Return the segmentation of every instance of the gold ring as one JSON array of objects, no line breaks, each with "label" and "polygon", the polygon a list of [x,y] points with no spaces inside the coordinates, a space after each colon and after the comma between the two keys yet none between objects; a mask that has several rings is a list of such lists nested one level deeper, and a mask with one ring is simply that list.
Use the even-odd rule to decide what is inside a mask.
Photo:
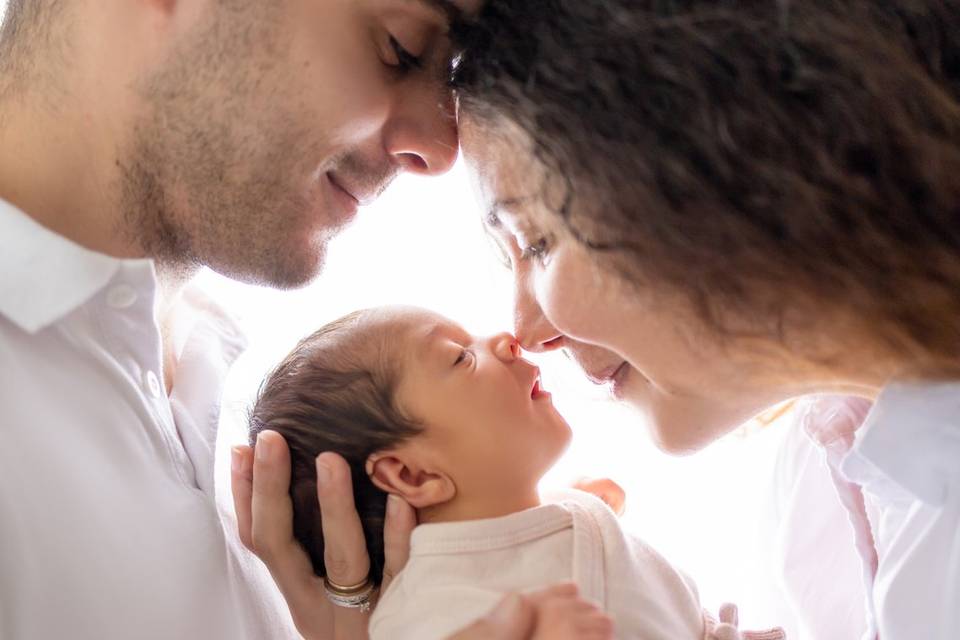
[{"label": "gold ring", "polygon": [[369,574],[364,580],[354,585],[346,586],[340,585],[332,581],[329,577],[325,577],[324,579],[326,586],[329,590],[342,595],[352,595],[364,591],[370,584]]}]

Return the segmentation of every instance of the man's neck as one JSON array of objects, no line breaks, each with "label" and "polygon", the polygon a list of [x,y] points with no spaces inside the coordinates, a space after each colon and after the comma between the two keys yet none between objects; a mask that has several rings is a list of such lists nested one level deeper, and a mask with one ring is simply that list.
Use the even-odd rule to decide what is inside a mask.
[{"label": "man's neck", "polygon": [[121,258],[143,257],[131,238],[125,237],[117,189],[116,166],[118,158],[111,134],[97,126],[95,116],[85,112],[83,104],[67,109],[52,105],[43,97],[28,93],[0,103],[0,197],[12,203],[49,229],[91,250]]},{"label": "man's neck", "polygon": [[[98,126],[100,118],[85,112],[83,105],[68,109],[53,105],[48,96],[28,91],[0,102],[0,198],[9,202],[48,229],[90,250],[119,258],[147,258],[134,233],[125,229],[119,190],[117,146],[113,132]],[[157,273],[160,286],[159,318],[164,337],[165,376],[170,390],[176,366],[169,340],[170,316],[182,290],[197,271],[196,267],[158,262]]]}]

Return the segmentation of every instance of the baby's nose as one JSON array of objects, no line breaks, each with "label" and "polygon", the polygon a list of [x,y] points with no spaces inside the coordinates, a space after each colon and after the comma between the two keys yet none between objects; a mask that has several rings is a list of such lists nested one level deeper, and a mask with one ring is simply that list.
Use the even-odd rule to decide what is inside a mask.
[{"label": "baby's nose", "polygon": [[516,337],[509,333],[504,333],[493,336],[492,343],[493,350],[497,357],[506,362],[512,362],[520,357],[520,344]]}]

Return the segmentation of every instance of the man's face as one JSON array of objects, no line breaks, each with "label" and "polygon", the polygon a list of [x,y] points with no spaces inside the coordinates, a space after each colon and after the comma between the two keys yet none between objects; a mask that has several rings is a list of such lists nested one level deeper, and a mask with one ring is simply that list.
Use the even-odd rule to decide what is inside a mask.
[{"label": "man's face", "polygon": [[[401,170],[433,175],[449,169],[456,157],[458,142],[451,97],[445,83],[452,53],[446,36],[450,17],[438,1],[426,0],[219,0],[201,5],[178,2],[166,17],[160,62],[135,86],[142,105],[134,131],[120,154],[122,201],[129,226],[147,251],[163,263],[205,265],[231,278],[289,288],[307,283],[321,270],[326,243],[352,219],[358,205],[374,200]],[[479,0],[455,0],[447,8],[470,12]]]}]

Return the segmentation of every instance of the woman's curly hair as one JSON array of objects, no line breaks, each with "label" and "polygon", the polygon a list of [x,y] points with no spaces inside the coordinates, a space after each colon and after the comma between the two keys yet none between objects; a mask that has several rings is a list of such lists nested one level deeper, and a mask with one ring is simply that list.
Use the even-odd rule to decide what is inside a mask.
[{"label": "woman's curly hair", "polygon": [[489,0],[476,21],[457,26],[453,33],[462,51],[453,79],[463,113],[491,125],[507,121],[524,132],[536,156],[565,187],[565,197],[552,206],[576,237],[637,285],[683,292],[708,327],[730,336],[729,318],[763,318],[764,336],[778,339],[787,310],[813,314],[827,310],[853,320],[877,348],[926,368],[960,369],[960,1],[930,0],[607,0]]}]

